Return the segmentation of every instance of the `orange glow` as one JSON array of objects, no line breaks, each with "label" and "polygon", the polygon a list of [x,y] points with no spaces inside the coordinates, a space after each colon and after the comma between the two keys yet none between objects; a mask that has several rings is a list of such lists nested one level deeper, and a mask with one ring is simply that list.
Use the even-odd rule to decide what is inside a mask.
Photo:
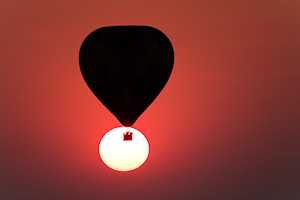
[{"label": "orange glow", "polygon": [[[99,153],[102,160],[108,167],[117,171],[130,171],[136,169],[142,165],[146,160],[149,154],[149,145],[147,140],[143,134],[139,131],[133,128],[125,127],[118,127],[111,130],[104,135],[100,142],[99,147]],[[132,134],[132,140],[124,140],[124,133],[131,132]]]}]

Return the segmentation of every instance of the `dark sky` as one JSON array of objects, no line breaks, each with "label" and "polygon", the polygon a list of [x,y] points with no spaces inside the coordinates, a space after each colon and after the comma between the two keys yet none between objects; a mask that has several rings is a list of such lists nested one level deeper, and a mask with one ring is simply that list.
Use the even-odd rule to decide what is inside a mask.
[{"label": "dark sky", "polygon": [[[0,200],[48,200],[142,199],[265,200],[300,200],[300,7],[300,0],[227,0],[181,0],[122,1],[112,0],[78,1],[2,0],[0,4],[0,111]],[[133,126],[144,133],[150,144],[150,155],[146,163],[139,169],[128,173],[115,172],[106,167],[98,156],[99,139],[109,130],[120,125],[116,118],[96,99],[83,80],[78,63],[79,48],[85,37],[96,28],[113,25],[146,25],[156,27],[165,33],[173,44],[175,55],[174,69],[169,81],[162,92]]]}]

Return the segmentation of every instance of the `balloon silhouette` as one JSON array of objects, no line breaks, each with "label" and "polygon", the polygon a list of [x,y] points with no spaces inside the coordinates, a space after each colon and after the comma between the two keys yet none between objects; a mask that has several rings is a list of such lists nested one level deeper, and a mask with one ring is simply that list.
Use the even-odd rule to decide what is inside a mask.
[{"label": "balloon silhouette", "polygon": [[152,27],[146,26],[112,26],[98,29],[89,34],[85,39],[80,49],[79,58],[80,68],[85,81],[91,90],[95,95],[114,116],[120,121],[123,126],[132,126],[137,119],[155,99],[161,91],[167,82],[172,71],[174,60],[174,54],[172,46],[168,38],[160,31]]}]

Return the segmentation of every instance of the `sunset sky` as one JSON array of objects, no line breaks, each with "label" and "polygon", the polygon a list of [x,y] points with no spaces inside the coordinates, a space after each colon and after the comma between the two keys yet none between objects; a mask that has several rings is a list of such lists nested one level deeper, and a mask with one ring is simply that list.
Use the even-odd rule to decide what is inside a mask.
[{"label": "sunset sky", "polygon": [[[300,200],[300,0],[294,0],[167,0],[123,0],[64,1],[16,0],[0,0],[0,93],[0,200],[57,200],[140,199],[153,200],[182,199],[217,200]],[[150,145],[150,155],[145,164],[138,169],[127,173],[115,172],[104,165],[98,155],[99,141],[106,132],[121,125],[118,121],[98,100],[87,86],[81,74],[78,61],[79,49],[85,37],[96,28],[116,25],[145,25],[154,27],[165,33],[173,45],[175,56],[174,68],[168,83],[157,98],[140,117],[133,126],[146,136]]]}]

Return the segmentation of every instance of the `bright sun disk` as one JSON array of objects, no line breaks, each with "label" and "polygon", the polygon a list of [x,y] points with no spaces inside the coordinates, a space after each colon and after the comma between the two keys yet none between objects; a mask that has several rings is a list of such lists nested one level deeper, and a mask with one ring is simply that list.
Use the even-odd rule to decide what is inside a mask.
[{"label": "bright sun disk", "polygon": [[146,160],[149,154],[149,145],[147,140],[143,134],[139,131],[133,128],[129,127],[117,127],[107,132],[103,137],[100,142],[99,147],[99,153],[102,160],[108,167],[117,171],[130,171],[135,169],[141,166]]}]

